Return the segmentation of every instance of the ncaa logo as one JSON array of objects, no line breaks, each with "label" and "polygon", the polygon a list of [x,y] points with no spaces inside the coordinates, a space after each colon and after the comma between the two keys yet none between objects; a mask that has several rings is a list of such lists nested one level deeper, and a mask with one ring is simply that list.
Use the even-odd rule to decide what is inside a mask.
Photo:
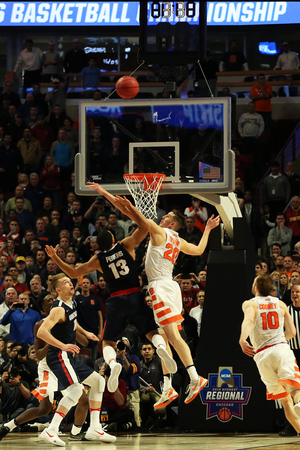
[{"label": "ncaa logo", "polygon": [[231,371],[230,370],[225,368],[226,369],[223,369],[220,373],[220,375],[219,375],[221,379],[225,382],[229,380],[230,380],[230,379],[232,375]]}]

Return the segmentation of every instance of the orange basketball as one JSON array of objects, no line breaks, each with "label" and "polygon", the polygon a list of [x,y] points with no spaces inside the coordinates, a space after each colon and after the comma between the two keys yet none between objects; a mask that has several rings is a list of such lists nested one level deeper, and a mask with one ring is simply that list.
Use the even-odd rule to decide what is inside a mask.
[{"label": "orange basketball", "polygon": [[220,409],[218,415],[221,421],[227,421],[229,420],[231,416],[231,412],[229,408],[224,407]]},{"label": "orange basketball", "polygon": [[117,81],[116,85],[116,89],[117,93],[121,98],[126,99],[131,99],[135,97],[138,94],[139,90],[139,85],[137,81],[134,77],[127,76],[123,76]]}]

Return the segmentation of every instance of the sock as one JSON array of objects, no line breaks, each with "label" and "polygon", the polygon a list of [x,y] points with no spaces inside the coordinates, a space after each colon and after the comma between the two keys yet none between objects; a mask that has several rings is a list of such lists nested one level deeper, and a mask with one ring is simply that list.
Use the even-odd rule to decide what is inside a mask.
[{"label": "sock", "polygon": [[198,381],[199,377],[199,376],[194,365],[193,365],[186,367],[186,369],[189,375],[191,382],[193,382]]},{"label": "sock", "polygon": [[5,427],[9,428],[10,432],[11,431],[17,427],[18,425],[15,421],[15,419],[12,420],[4,424],[5,426]]},{"label": "sock", "polygon": [[100,424],[100,413],[101,409],[100,407],[95,409],[90,408],[90,427],[95,428],[99,428]]},{"label": "sock", "polygon": [[111,366],[111,363],[116,362],[116,353],[114,349],[110,346],[105,346],[107,347],[103,348],[103,356],[105,360],[105,362]]},{"label": "sock", "polygon": [[163,379],[164,386],[163,388],[163,392],[165,392],[169,390],[172,386],[171,379],[171,374],[164,374]]},{"label": "sock", "polygon": [[152,336],[152,341],[153,345],[157,348],[158,346],[162,346],[166,348],[166,343],[163,337],[159,334],[156,334]]},{"label": "sock", "polygon": [[72,435],[77,435],[81,432],[82,426],[76,426],[74,423],[71,430]]},{"label": "sock", "polygon": [[49,429],[54,430],[57,434],[59,430],[59,427],[62,421],[65,417],[65,414],[60,412],[56,411],[50,424]]}]

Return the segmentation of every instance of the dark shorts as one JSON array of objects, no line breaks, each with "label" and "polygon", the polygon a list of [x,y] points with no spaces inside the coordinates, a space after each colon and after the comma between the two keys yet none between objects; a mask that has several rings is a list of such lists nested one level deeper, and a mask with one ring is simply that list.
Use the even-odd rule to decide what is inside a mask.
[{"label": "dark shorts", "polygon": [[56,352],[49,350],[46,359],[48,365],[50,369],[58,379],[58,388],[60,391],[65,389],[69,386],[75,383],[79,383],[83,382],[86,378],[94,372],[94,370],[85,364],[81,362],[76,360],[71,353],[59,350],[60,351]]},{"label": "dark shorts", "polygon": [[144,296],[139,292],[118,296],[108,298],[106,302],[106,320],[102,336],[103,340],[107,340],[116,341],[121,338],[128,321],[134,325],[144,335],[153,330],[157,330],[157,326],[154,320],[153,312],[144,302]]}]

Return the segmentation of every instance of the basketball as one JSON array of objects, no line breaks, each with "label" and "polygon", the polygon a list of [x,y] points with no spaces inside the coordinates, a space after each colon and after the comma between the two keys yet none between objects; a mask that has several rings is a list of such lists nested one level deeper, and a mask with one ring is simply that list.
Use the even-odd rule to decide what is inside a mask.
[{"label": "basketball", "polygon": [[134,77],[127,76],[123,76],[117,81],[116,85],[116,89],[117,93],[121,98],[126,99],[131,99],[135,97],[138,94],[139,90],[139,85],[137,81]]},{"label": "basketball", "polygon": [[231,417],[231,412],[229,408],[224,407],[220,409],[218,415],[221,421],[228,421]]}]

